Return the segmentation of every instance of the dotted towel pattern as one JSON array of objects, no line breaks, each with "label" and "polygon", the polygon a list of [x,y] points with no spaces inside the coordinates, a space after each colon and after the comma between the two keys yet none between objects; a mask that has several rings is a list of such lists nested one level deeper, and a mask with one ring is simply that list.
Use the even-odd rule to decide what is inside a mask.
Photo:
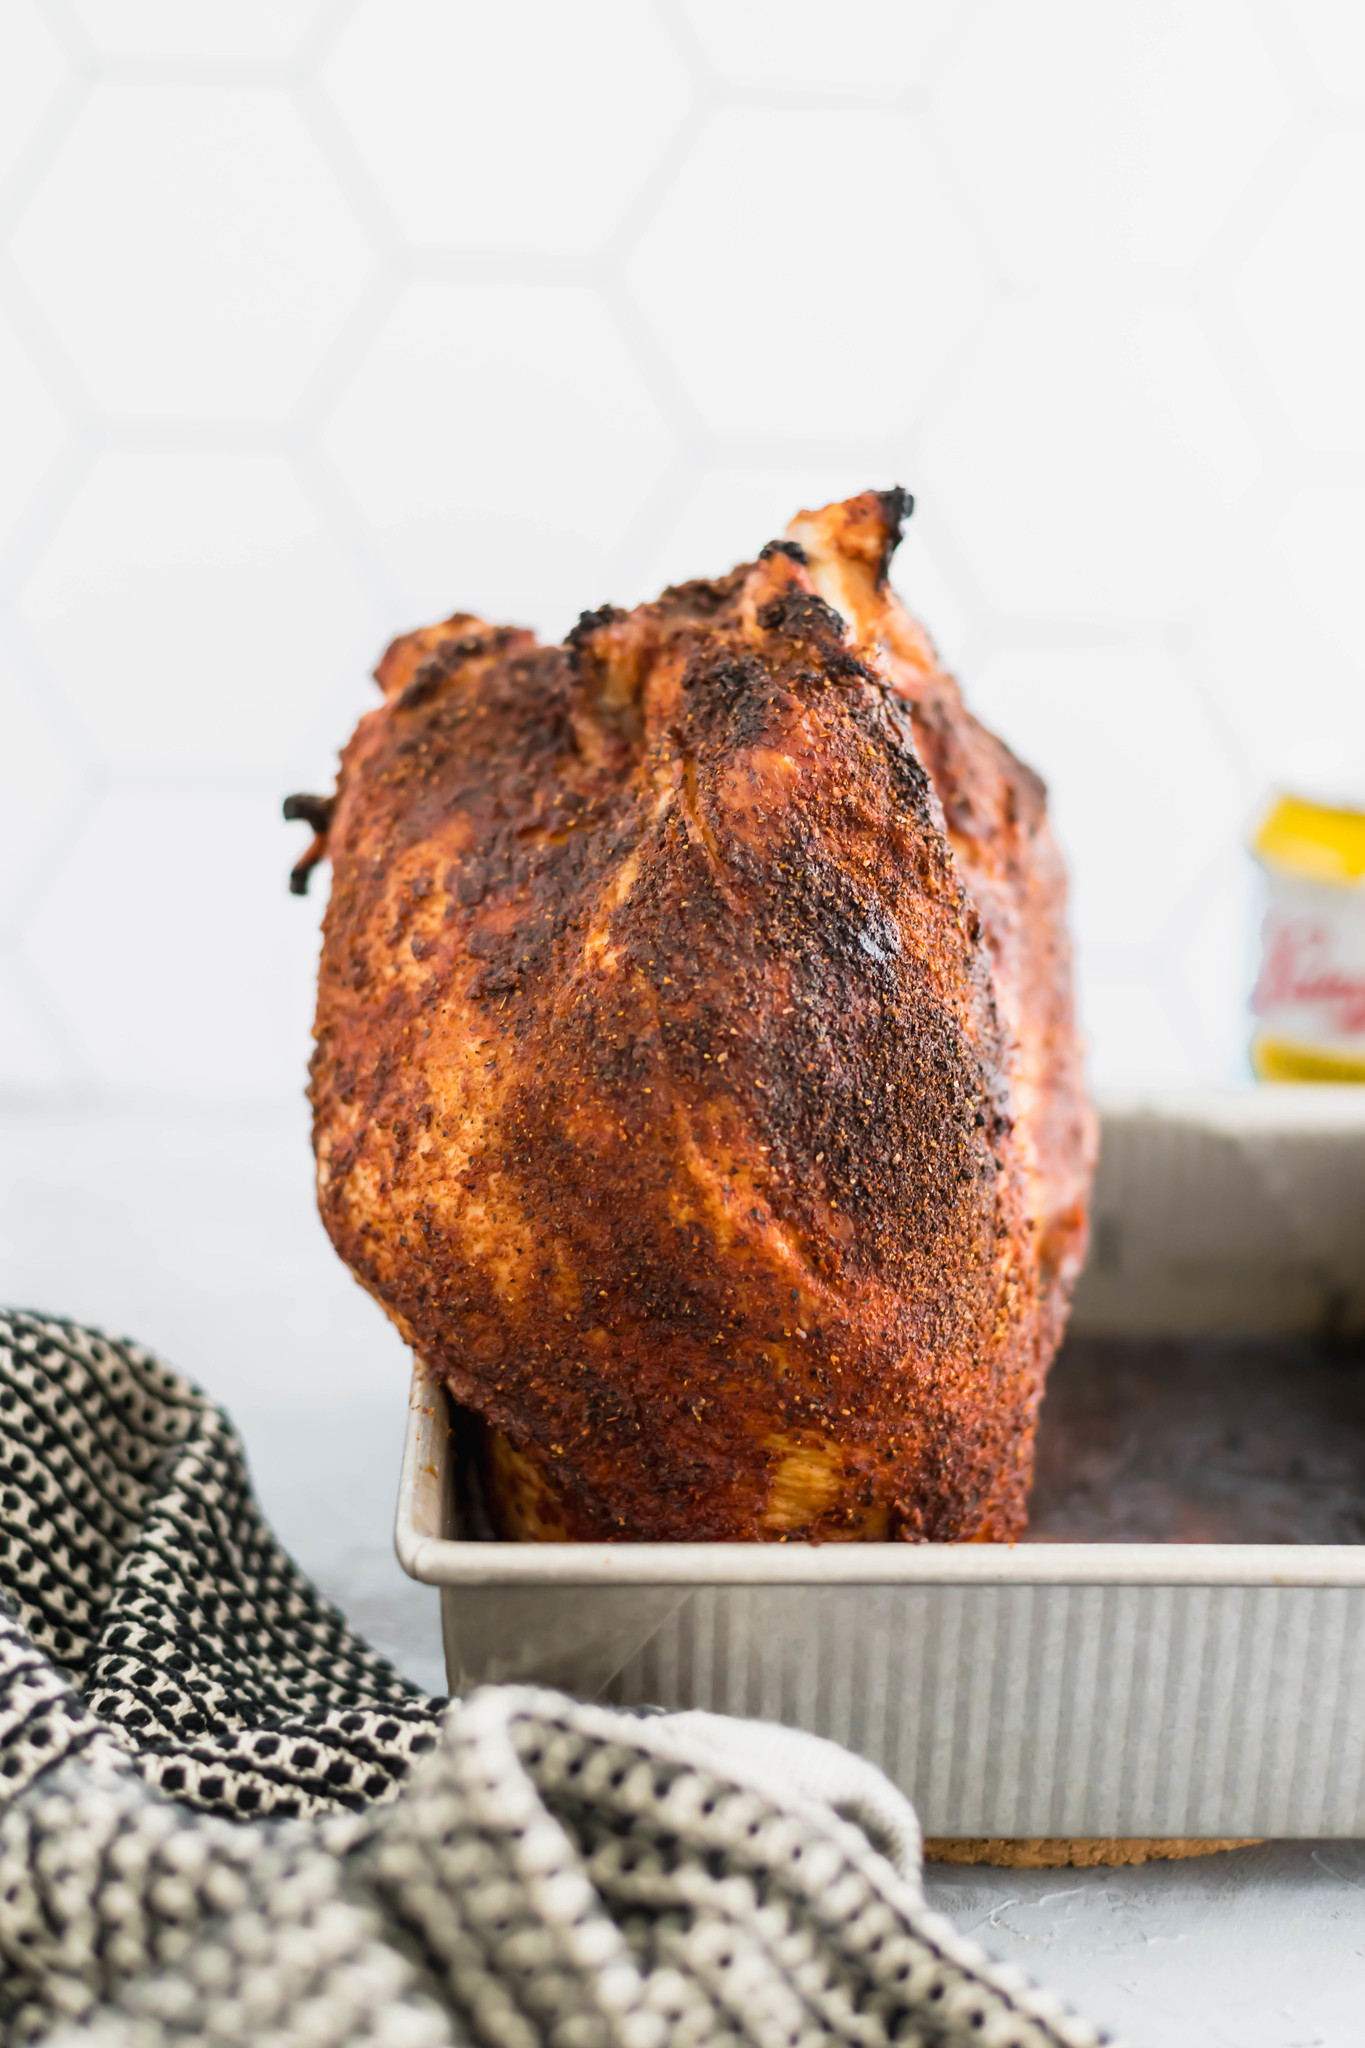
[{"label": "dotted towel pattern", "polygon": [[813,2048],[813,2044],[1091,2048],[1095,2030],[960,1938],[922,1902],[908,1808],[896,1865],[880,1851],[862,1765],[840,1813],[828,1754],[811,1771],[820,1798],[753,1765],[754,1731],[728,1755],[722,1733],[603,1709],[530,1688],[488,1688],[457,1704],[423,1697],[359,1640],[279,1548],[257,1512],[236,1434],[207,1397],[137,1346],[54,1318],[0,1314],[0,2041],[152,2048],[192,2042],[310,2048],[365,2042],[386,2048]]}]

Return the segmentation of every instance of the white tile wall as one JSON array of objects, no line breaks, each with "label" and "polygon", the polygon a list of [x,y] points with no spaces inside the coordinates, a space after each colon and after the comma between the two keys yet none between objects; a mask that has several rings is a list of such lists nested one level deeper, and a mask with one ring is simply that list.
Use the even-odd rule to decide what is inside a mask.
[{"label": "white tile wall", "polygon": [[162,78],[106,78],[92,83],[8,240],[18,285],[44,319],[103,421],[174,422],[189,432],[230,422],[285,422],[298,407],[317,364],[354,316],[378,265],[362,223],[339,188],[293,94],[278,88]]},{"label": "white tile wall", "polygon": [[300,834],[277,821],[284,790],[324,785],[388,634],[458,605],[563,631],[580,608],[730,565],[808,502],[902,480],[920,500],[897,574],[987,717],[1047,775],[1070,860],[1094,1076],[1102,1084],[1220,1080],[1241,1073],[1254,898],[1242,841],[1249,812],[1296,746],[1365,753],[1365,8],[1350,0],[389,0],[0,0],[0,1097],[54,1108],[162,1097],[229,1105],[284,1101],[302,1081],[317,910],[283,893]]},{"label": "white tile wall", "polygon": [[[321,451],[343,488],[404,620],[442,617],[457,607],[517,618],[531,607],[537,623],[560,635],[585,607],[582,592],[609,588],[612,565],[642,506],[664,485],[677,449],[666,419],[600,294],[580,284],[421,279],[399,288],[321,431]],[[473,599],[451,594],[455,584],[478,593]]]},{"label": "white tile wall", "polygon": [[983,212],[985,226],[1018,282],[1102,277],[1143,281],[1200,270],[1226,217],[1292,116],[1295,97],[1247,6],[1239,0],[997,0],[977,12],[937,100],[938,126]]},{"label": "white tile wall", "polygon": [[694,96],[688,68],[654,8],[634,0],[591,0],[588,6],[440,4],[440,0],[359,0],[338,12],[337,34],[320,70],[321,87],[389,215],[394,234],[410,249],[450,255],[558,259],[560,271],[591,258],[613,232],[662,160]]}]

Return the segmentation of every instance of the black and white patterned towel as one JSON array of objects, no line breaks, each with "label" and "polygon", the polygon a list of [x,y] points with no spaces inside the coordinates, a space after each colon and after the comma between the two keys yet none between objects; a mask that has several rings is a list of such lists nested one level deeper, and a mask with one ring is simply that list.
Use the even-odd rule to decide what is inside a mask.
[{"label": "black and white patterned towel", "polygon": [[154,2048],[187,2041],[283,2048],[483,2046],[487,2048],[802,2048],[815,2043],[991,2044],[992,2048],[1080,2048],[1101,2038],[1057,2002],[986,1959],[923,1906],[913,1812],[872,1767],[810,1737],[697,1715],[640,1718],[524,1688],[489,1688],[455,1704],[422,1696],[361,1642],[300,1573],[261,1523],[233,1428],[204,1395],[136,1346],[48,1316],[0,1315],[0,2041]]}]

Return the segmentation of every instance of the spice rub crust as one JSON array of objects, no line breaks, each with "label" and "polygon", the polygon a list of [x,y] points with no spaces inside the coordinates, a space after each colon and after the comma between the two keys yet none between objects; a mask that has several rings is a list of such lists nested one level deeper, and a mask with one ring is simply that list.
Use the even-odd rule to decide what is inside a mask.
[{"label": "spice rub crust", "polygon": [[[504,1534],[579,1539],[1002,1539],[1022,1528],[1041,1376],[1058,1330],[1056,1274],[1041,1273],[1035,1132],[1020,1132],[1013,1077],[1019,1046],[998,999],[996,967],[889,651],[822,594],[799,536],[717,582],[680,585],[637,611],[588,613],[561,648],[463,615],[395,642],[378,671],[385,698],[347,745],[335,803],[314,822],[332,863],[311,1084],[320,1212],[339,1253],[458,1400],[483,1420],[485,1485]],[[879,521],[880,583],[897,508],[872,492]]]}]

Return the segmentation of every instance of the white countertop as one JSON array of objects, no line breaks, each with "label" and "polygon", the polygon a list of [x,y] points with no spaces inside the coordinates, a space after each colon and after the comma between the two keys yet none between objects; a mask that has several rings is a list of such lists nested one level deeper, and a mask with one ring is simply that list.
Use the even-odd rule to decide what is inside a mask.
[{"label": "white countertop", "polygon": [[[403,1577],[389,1541],[405,1410],[408,1355],[382,1317],[335,1260],[313,1212],[306,1112],[302,1104],[271,1111],[0,1111],[0,1300],[75,1316],[139,1338],[212,1391],[239,1423],[266,1513],[297,1558],[379,1648],[428,1690],[444,1691],[436,1593]],[[927,1873],[931,1901],[991,1951],[1048,1983],[1135,2048],[1356,2048],[1365,2032],[1365,1844],[1292,1842],[1187,1862],[1108,1871],[1023,1872],[937,1867]]]}]

